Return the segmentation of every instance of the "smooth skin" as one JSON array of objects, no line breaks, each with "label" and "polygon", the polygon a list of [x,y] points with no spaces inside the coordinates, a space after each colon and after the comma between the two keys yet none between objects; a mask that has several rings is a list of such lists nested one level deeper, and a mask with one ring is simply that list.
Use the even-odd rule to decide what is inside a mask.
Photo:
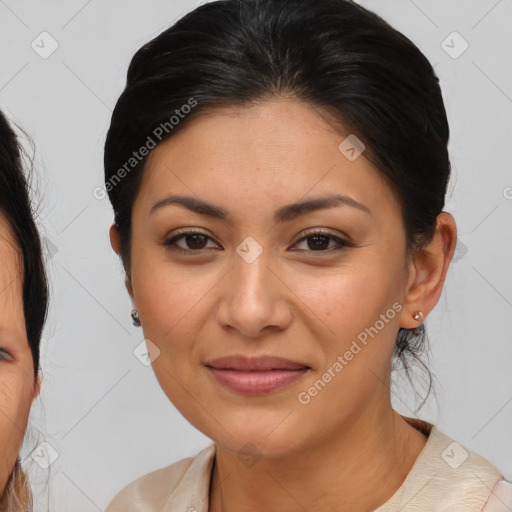
[{"label": "smooth skin", "polygon": [[22,287],[23,267],[21,255],[7,220],[0,212],[0,375],[0,497],[4,493],[6,484],[15,464],[27,425],[31,406],[40,391],[40,380],[35,378],[33,360],[26,332],[23,303]]},{"label": "smooth skin", "polygon": [[[391,359],[398,329],[418,327],[412,315],[421,309],[426,317],[438,301],[456,244],[456,224],[450,213],[439,214],[435,236],[424,252],[408,261],[405,255],[405,233],[396,196],[364,155],[351,162],[337,148],[347,134],[323,112],[295,99],[279,98],[248,106],[217,107],[190,120],[190,124],[152,150],[133,209],[131,263],[127,270],[126,287],[139,314],[144,334],[161,351],[152,364],[158,381],[170,400],[190,423],[218,444],[208,512],[307,510],[311,512],[370,511],[387,501],[402,483],[428,439],[392,409],[390,401]],[[295,384],[263,396],[242,396],[219,385],[203,364],[208,360],[232,354],[258,355],[271,354],[306,363],[311,369]],[[299,393],[308,390],[366,328],[374,324],[397,300],[403,308],[307,405],[298,401]],[[367,206],[371,213],[345,204],[313,211],[277,225],[273,213],[283,205],[334,193],[345,195]],[[218,220],[173,203],[150,211],[155,204],[171,195],[192,196],[229,211],[230,220]],[[250,235],[264,250],[251,264],[242,259],[235,249]],[[206,238],[182,237],[169,246],[165,242],[189,229],[201,232]],[[111,247],[119,254],[121,241],[114,225],[110,230]],[[318,247],[310,237],[317,227],[329,234]],[[336,252],[337,242],[330,235],[356,244]],[[238,456],[240,451],[254,457],[252,466]]]}]

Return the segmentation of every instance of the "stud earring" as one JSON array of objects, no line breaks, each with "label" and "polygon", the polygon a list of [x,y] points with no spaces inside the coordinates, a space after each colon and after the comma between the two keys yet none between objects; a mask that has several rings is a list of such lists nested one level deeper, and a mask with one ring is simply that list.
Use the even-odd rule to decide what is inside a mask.
[{"label": "stud earring", "polygon": [[131,315],[134,327],[135,326],[141,326],[140,318],[136,309],[134,309],[131,311]]},{"label": "stud earring", "polygon": [[416,320],[420,320],[422,319],[424,315],[422,311],[419,311],[413,315],[413,318]]}]

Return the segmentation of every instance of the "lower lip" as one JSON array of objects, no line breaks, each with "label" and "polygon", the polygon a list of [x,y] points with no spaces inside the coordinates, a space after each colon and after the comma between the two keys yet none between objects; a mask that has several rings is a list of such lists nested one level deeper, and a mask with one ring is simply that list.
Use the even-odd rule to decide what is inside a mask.
[{"label": "lower lip", "polygon": [[288,386],[300,379],[308,370],[307,368],[296,370],[279,370],[257,371],[242,371],[207,367],[217,381],[226,387],[235,392],[247,395],[263,395]]}]

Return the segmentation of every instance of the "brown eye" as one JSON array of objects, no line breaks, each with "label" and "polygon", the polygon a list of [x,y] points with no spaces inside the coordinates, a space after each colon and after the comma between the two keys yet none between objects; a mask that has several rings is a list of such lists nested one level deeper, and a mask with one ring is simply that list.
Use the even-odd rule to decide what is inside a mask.
[{"label": "brown eye", "polygon": [[[165,241],[164,245],[174,250],[177,250],[184,253],[201,252],[208,250],[207,244],[208,240],[212,240],[210,237],[200,232],[191,231],[187,232],[184,232]],[[176,243],[183,240],[184,246]]]},{"label": "brown eye", "polygon": [[324,235],[312,235],[304,239],[308,241],[308,248],[313,250],[322,249],[327,249],[332,238],[328,236]]},{"label": "brown eye", "polygon": [[[307,249],[297,249],[303,251],[304,250],[307,252],[328,252],[344,250],[349,247],[355,247],[355,244],[342,239],[327,232],[319,230],[311,233],[301,239],[298,243],[306,241]],[[330,241],[334,241],[334,246],[329,247]]]}]

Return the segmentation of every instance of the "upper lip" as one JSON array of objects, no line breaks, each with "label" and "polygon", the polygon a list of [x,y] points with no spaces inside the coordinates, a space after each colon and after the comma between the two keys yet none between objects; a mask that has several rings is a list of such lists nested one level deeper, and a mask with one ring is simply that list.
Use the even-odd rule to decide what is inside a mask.
[{"label": "upper lip", "polygon": [[204,365],[219,369],[228,369],[245,371],[252,370],[260,370],[260,371],[281,369],[286,370],[295,370],[310,367],[306,364],[275,356],[267,355],[256,357],[249,357],[242,355],[232,355],[211,360],[205,363]]}]

